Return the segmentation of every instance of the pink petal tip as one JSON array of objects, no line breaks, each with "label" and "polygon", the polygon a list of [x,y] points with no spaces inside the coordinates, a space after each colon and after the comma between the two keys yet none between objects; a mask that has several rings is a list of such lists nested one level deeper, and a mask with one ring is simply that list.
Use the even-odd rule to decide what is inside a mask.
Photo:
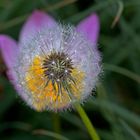
[{"label": "pink petal tip", "polygon": [[33,33],[34,32],[39,30],[43,27],[47,25],[54,25],[55,22],[53,18],[47,14],[41,11],[37,10],[36,10],[30,15],[32,16],[29,16],[27,20],[23,26],[23,27],[20,34],[20,41],[22,41],[27,38],[27,37],[32,35]]},{"label": "pink petal tip", "polygon": [[0,50],[5,63],[6,64],[8,69],[12,68],[15,62],[17,56],[18,50],[17,44],[15,40],[14,40],[8,36],[4,35],[0,35]]},{"label": "pink petal tip", "polygon": [[99,31],[100,25],[98,16],[94,13],[92,14],[83,20],[78,24],[77,29],[79,32],[83,32],[88,39],[95,44],[96,44],[98,39],[99,33]]}]

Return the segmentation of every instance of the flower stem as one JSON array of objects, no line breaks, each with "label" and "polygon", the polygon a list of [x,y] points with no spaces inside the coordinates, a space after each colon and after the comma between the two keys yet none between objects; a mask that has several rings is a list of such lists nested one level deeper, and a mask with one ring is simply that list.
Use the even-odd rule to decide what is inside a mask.
[{"label": "flower stem", "polygon": [[55,113],[55,115],[53,112],[52,117],[53,122],[54,132],[55,132],[60,134],[61,132],[61,128],[60,119],[59,115]]},{"label": "flower stem", "polygon": [[75,105],[77,106],[75,106],[77,110],[77,112],[78,112],[80,116],[88,131],[92,139],[93,140],[100,140],[100,138],[95,129],[88,117],[86,113],[82,107],[78,104]]}]

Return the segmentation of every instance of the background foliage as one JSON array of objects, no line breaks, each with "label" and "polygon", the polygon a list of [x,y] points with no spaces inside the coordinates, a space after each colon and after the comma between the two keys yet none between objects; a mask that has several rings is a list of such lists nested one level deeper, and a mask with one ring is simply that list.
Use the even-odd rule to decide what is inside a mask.
[{"label": "background foliage", "polygon": [[[18,40],[20,29],[28,16],[34,9],[42,9],[57,19],[65,23],[71,23],[75,25],[81,20],[91,13],[93,12],[97,12],[100,18],[101,23],[101,27],[99,43],[99,48],[102,53],[104,73],[97,88],[96,97],[93,97],[83,106],[89,118],[95,127],[101,139],[102,140],[140,140],[140,85],[140,0],[63,0],[32,0],[28,1],[24,0],[0,0],[0,34],[7,34]],[[85,140],[90,140],[90,137],[84,125],[76,111],[57,113],[57,114],[49,112],[38,113],[28,108],[19,98],[7,79],[5,72],[6,68],[0,56],[0,140],[50,140],[54,139]]]}]

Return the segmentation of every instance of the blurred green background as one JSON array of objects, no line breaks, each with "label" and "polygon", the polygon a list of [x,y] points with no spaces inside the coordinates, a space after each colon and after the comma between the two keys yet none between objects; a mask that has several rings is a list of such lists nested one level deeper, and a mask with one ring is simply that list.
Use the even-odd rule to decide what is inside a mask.
[{"label": "blurred green background", "polygon": [[[101,139],[102,140],[140,140],[140,0],[0,0],[0,34],[7,34],[17,40],[19,35],[20,29],[28,16],[34,9],[40,9],[50,14],[56,19],[65,23],[71,23],[75,25],[81,20],[93,12],[97,12],[100,18],[101,26],[100,35],[98,45],[99,49],[102,53],[103,65],[104,72],[96,91],[95,96],[91,97],[83,106],[89,118],[96,129]],[[46,112],[39,113],[32,110],[24,104],[22,100],[17,95],[11,84],[9,82],[5,74],[6,68],[0,54],[0,140],[51,140],[55,139],[70,140],[89,140],[91,139],[81,119],[76,111],[71,111],[58,113]]]}]

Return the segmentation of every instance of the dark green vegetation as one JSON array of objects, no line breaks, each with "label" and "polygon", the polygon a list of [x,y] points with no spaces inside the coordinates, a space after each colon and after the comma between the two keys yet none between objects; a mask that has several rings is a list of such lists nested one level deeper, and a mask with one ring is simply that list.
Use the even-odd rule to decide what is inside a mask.
[{"label": "dark green vegetation", "polygon": [[[7,34],[18,40],[19,31],[29,14],[35,9],[41,9],[47,12],[55,18],[65,23],[71,23],[75,25],[81,20],[91,13],[96,11],[99,15],[101,23],[101,27],[99,43],[99,48],[102,53],[104,74],[103,74],[96,92],[96,97],[91,97],[89,101],[83,106],[89,118],[92,122],[102,140],[140,140],[140,65],[140,0],[78,0],[80,1],[72,0],[21,0],[0,0],[0,34]],[[7,79],[5,73],[5,65],[0,57],[0,140],[51,140],[55,138],[65,140],[64,136],[71,140],[89,140],[91,139],[85,127],[76,111],[57,113],[57,114],[48,112],[38,113],[30,109],[19,98]]]}]

